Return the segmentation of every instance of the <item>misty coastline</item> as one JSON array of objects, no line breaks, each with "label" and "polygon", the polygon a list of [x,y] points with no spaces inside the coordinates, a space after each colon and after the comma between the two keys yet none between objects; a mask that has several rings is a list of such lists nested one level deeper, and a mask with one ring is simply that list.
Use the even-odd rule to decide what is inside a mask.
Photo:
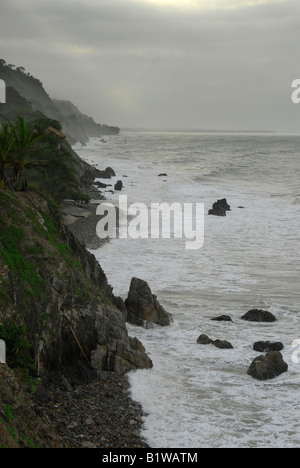
[{"label": "misty coastline", "polygon": [[[1,4],[0,113],[0,448],[94,448],[95,462],[145,462],[136,449],[157,453],[146,462],[172,461],[199,462],[196,456],[187,459],[169,458],[167,449],[180,448],[186,456],[192,448],[299,448],[300,327],[299,304],[300,135],[299,128],[300,92],[299,61],[300,0],[147,0],[57,1],[45,2],[12,0]],[[156,221],[152,230],[152,205],[158,206]],[[112,453],[128,453],[135,454],[122,459]]]}]

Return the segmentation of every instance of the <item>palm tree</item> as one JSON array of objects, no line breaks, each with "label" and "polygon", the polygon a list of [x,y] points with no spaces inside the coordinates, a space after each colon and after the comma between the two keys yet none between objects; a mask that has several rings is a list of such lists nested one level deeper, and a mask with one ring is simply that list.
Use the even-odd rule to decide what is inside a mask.
[{"label": "palm tree", "polygon": [[41,140],[45,139],[45,135],[38,134],[33,126],[28,126],[26,122],[23,118],[19,117],[18,116],[19,124],[15,126],[13,131],[15,136],[15,146],[16,150],[14,158],[14,188],[16,188],[21,180],[22,182],[22,189],[25,190],[27,185],[26,180],[24,176],[24,171],[29,168],[38,166],[42,164],[42,161],[33,160],[32,158],[40,149],[37,145]]},{"label": "palm tree", "polygon": [[[0,189],[4,189],[7,187],[12,190],[22,189],[24,192],[27,188],[27,177],[30,182],[39,186],[42,191],[46,191],[56,201],[60,201],[65,197],[72,197],[72,194],[79,192],[79,183],[77,179],[73,156],[64,145],[60,145],[55,137],[44,133],[44,126],[36,125],[36,121],[28,125],[22,117],[18,117],[18,122],[13,124],[7,119],[0,132]],[[30,174],[26,175],[29,169],[31,169]],[[47,172],[42,169],[47,167]],[[45,140],[45,146],[41,143]],[[42,171],[44,175],[40,177]]]},{"label": "palm tree", "polygon": [[[28,126],[22,117],[18,117],[18,122],[14,125],[9,121],[4,125],[0,134],[0,188],[4,189],[7,184],[12,189],[16,189],[20,181],[22,181],[22,189],[25,191],[27,184],[24,174],[25,170],[32,167],[38,166],[43,163],[32,158],[40,149],[38,143],[43,139],[45,139],[45,135],[38,134],[35,130],[33,126]],[[13,176],[11,173],[13,170]]]}]

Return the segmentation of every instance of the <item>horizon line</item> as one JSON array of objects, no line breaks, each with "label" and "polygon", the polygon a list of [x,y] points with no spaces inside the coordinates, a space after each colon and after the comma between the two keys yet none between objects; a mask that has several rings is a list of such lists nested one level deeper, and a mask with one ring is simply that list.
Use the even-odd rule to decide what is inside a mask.
[{"label": "horizon line", "polygon": [[180,133],[261,133],[268,134],[283,133],[273,130],[262,129],[250,130],[251,129],[245,130],[239,130],[229,129],[231,130],[223,129],[206,129],[184,128],[178,128],[174,127],[170,128],[160,127],[162,128],[156,127],[137,127],[131,126],[133,127],[120,127],[121,132],[122,131],[147,132],[163,132],[168,133],[166,132],[173,133],[177,132]]}]

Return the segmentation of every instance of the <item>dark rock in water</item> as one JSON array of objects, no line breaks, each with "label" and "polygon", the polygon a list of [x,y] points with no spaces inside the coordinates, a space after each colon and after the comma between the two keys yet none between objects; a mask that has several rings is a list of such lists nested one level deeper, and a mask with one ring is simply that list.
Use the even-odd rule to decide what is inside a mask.
[{"label": "dark rock in water", "polygon": [[233,347],[230,342],[229,342],[225,340],[221,340],[217,339],[215,340],[210,339],[207,335],[203,334],[202,334],[198,337],[197,342],[197,344],[204,344],[202,345],[212,344],[217,347],[221,349],[233,349]]},{"label": "dark rock in water", "polygon": [[214,340],[212,344],[217,347],[221,349],[233,349],[233,347],[231,343],[225,340],[221,340],[218,339]]},{"label": "dark rock in water", "polygon": [[116,175],[113,169],[109,167],[108,166],[105,170],[101,171],[99,169],[97,177],[100,178],[110,178],[116,176]]},{"label": "dark rock in water", "polygon": [[106,184],[99,181],[95,181],[97,182],[94,182],[94,186],[95,185],[99,188],[105,188],[109,186],[111,186],[111,184]]},{"label": "dark rock in water", "polygon": [[232,320],[230,316],[224,315],[220,315],[222,316],[218,316],[211,319],[213,321],[223,321],[232,322]]},{"label": "dark rock in water", "polygon": [[163,176],[167,176],[167,173],[162,173],[158,174],[159,177]]},{"label": "dark rock in water", "polygon": [[264,322],[275,322],[276,318],[271,312],[257,309],[251,309],[245,314],[240,318],[247,321]]},{"label": "dark rock in water", "polygon": [[208,335],[202,334],[198,337],[197,342],[199,344],[204,344],[202,345],[210,344],[214,341],[207,336]]},{"label": "dark rock in water", "polygon": [[283,359],[282,354],[278,351],[272,351],[265,355],[261,355],[255,358],[248,369],[247,374],[259,380],[263,380],[272,379],[285,372],[288,370],[288,366]]},{"label": "dark rock in water", "polygon": [[220,209],[210,209],[208,212],[209,215],[222,216],[226,216],[226,211],[222,208],[218,208]]},{"label": "dark rock in water", "polygon": [[159,303],[156,296],[152,292],[147,282],[143,280],[134,277],[131,281],[130,288],[127,299],[125,301],[125,306],[127,310],[127,320],[128,322],[148,328],[153,323],[165,326],[169,325],[172,321],[172,315],[164,310],[164,309]]},{"label": "dark rock in water", "polygon": [[284,348],[283,344],[280,342],[260,341],[254,343],[253,348],[256,351],[261,352],[280,351]]},{"label": "dark rock in water", "polygon": [[226,211],[231,211],[230,205],[228,204],[226,198],[218,200],[214,203],[212,207],[213,208],[208,211],[208,214],[212,215],[221,216],[226,216]]},{"label": "dark rock in water", "polygon": [[119,191],[122,190],[123,186],[123,184],[121,180],[118,180],[116,184],[114,185],[114,189]]}]

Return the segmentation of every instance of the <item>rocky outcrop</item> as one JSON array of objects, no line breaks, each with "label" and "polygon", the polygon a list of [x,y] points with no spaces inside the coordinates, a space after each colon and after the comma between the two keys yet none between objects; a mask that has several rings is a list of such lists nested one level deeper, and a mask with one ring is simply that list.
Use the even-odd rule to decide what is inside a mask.
[{"label": "rocky outcrop", "polygon": [[98,173],[97,177],[100,178],[108,179],[112,177],[116,176],[115,171],[110,167],[108,167],[104,170],[99,170]]},{"label": "rocky outcrop", "polygon": [[283,359],[282,354],[278,351],[272,351],[265,355],[261,355],[255,358],[248,369],[247,374],[259,380],[265,380],[272,379],[287,371],[288,370],[288,366]]},{"label": "rocky outcrop", "polygon": [[125,306],[127,310],[127,321],[134,324],[147,328],[153,324],[157,324],[164,326],[170,325],[172,321],[172,315],[164,310],[164,309],[159,303],[156,296],[152,292],[147,282],[143,280],[134,277],[131,281],[130,287],[127,299],[125,301]]},{"label": "rocky outcrop", "polygon": [[230,205],[228,204],[226,199],[225,198],[223,199],[218,199],[212,206],[212,210],[211,208],[208,212],[209,215],[223,216],[226,216],[226,212],[229,211],[231,211]]},{"label": "rocky outcrop", "polygon": [[257,309],[251,309],[245,314],[240,318],[243,320],[254,322],[275,322],[276,318],[271,312],[263,310]]}]

